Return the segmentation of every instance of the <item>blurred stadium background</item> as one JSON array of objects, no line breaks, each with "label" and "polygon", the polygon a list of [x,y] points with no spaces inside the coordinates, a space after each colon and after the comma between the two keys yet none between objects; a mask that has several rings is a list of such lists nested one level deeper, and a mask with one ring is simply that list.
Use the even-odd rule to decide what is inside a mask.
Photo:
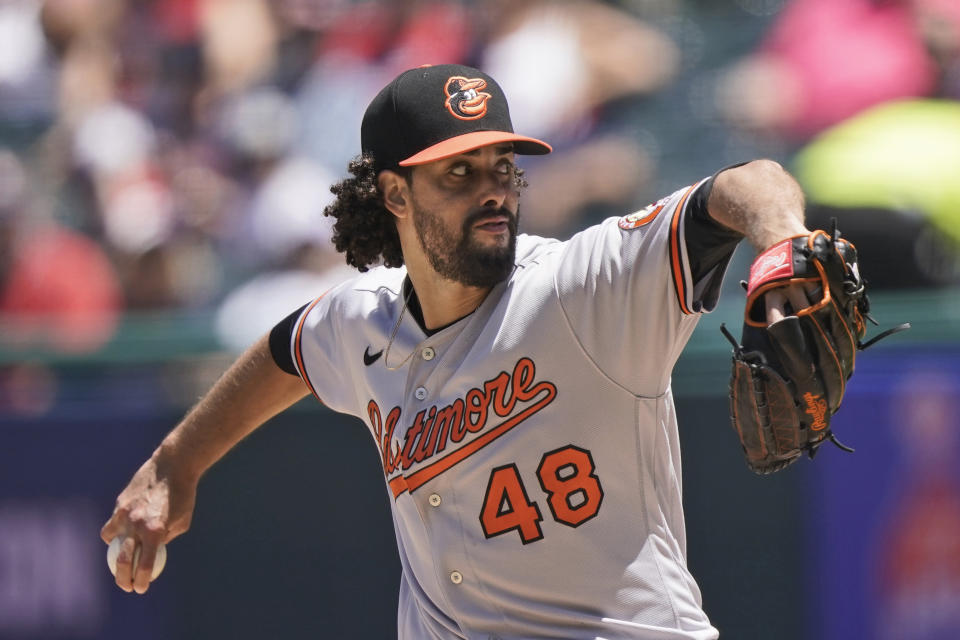
[{"label": "blurred stadium background", "polygon": [[811,225],[835,218],[860,251],[877,318],[886,326],[909,320],[915,327],[863,353],[835,429],[854,455],[831,448],[775,477],[758,478],[745,469],[727,417],[728,347],[717,330],[721,321],[738,326],[748,250],[737,252],[720,309],[703,320],[674,375],[683,444],[690,564],[702,587],[705,607],[724,638],[935,640],[960,637],[960,106],[960,1],[936,0],[0,0],[0,639],[118,638],[390,638],[394,631],[398,564],[378,463],[360,424],[305,401],[252,435],[203,479],[193,531],[171,544],[168,568],[146,597],[128,596],[112,586],[98,532],[124,483],[165,433],[239,351],[283,316],[350,273],[329,245],[328,188],[358,150],[361,111],[382,84],[402,69],[433,61],[478,65],[502,82],[519,130],[554,143],[554,155],[522,159],[531,185],[522,201],[525,231],[564,237],[606,216],[626,213],[729,164],[763,155],[793,170],[808,194]]}]

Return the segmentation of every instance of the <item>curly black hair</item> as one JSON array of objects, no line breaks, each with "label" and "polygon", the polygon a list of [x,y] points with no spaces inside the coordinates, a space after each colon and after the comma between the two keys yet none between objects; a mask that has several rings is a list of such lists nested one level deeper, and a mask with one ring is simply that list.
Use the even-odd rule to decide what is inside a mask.
[{"label": "curly black hair", "polygon": [[[325,208],[324,215],[335,218],[332,240],[338,252],[344,253],[347,263],[363,272],[367,271],[371,266],[381,262],[387,267],[398,267],[404,264],[399,238],[393,215],[384,206],[381,192],[378,186],[376,169],[372,155],[366,154],[354,158],[347,168],[352,176],[332,185],[330,191],[336,195],[336,201]],[[411,171],[398,171],[409,180]]]},{"label": "curly black hair", "polygon": [[[380,263],[391,268],[402,266],[404,261],[394,217],[384,205],[382,195],[378,185],[374,159],[371,154],[364,154],[353,159],[348,166],[349,173],[354,177],[347,178],[331,186],[331,191],[338,198],[324,209],[324,215],[335,218],[332,240],[338,252],[345,253],[346,263],[363,272]],[[518,190],[528,186],[522,169],[514,167],[514,181]],[[401,174],[409,183],[413,178],[412,167],[398,167],[391,170]]]}]

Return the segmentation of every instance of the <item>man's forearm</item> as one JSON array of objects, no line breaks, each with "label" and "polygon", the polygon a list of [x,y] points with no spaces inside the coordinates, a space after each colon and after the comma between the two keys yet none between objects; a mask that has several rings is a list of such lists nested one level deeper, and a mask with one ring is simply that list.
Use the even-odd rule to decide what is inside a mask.
[{"label": "man's forearm", "polygon": [[165,439],[153,454],[159,466],[197,479],[237,443],[267,420],[305,396],[308,390],[300,379],[281,370],[275,363],[271,355],[267,338],[263,337],[238,358],[209,391]]},{"label": "man's forearm", "polygon": [[758,160],[721,172],[716,178],[707,203],[708,214],[720,223],[743,234],[756,249],[761,251],[787,237],[809,233],[804,224],[804,195],[796,180],[777,163],[769,160]]}]

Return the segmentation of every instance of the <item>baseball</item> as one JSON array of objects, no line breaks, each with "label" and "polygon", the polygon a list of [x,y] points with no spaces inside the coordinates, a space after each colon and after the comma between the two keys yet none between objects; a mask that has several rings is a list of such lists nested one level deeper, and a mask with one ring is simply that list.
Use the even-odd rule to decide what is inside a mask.
[{"label": "baseball", "polygon": [[[112,539],[107,550],[107,563],[112,575],[116,575],[117,560],[123,539],[122,537],[118,536]],[[166,562],[167,554],[165,545],[162,542],[158,547],[151,577],[151,581],[155,580],[163,570]],[[141,547],[137,546],[134,553],[133,562],[133,571],[135,573],[139,557]]]}]

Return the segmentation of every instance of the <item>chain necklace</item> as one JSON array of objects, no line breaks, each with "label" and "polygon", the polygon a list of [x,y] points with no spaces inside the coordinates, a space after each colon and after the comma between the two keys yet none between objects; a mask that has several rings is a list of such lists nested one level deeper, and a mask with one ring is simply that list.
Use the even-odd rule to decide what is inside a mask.
[{"label": "chain necklace", "polygon": [[393,327],[387,346],[384,352],[384,366],[390,371],[394,371],[402,367],[414,354],[416,350],[411,351],[406,358],[398,364],[392,367],[388,363],[390,350],[397,334],[412,294],[414,290],[411,282],[410,288],[404,299],[403,305],[398,319]]},{"label": "chain necklace", "polygon": [[399,369],[405,365],[417,351],[416,347],[398,364],[391,367],[388,363],[389,353],[398,332],[410,299],[414,291],[414,288],[411,281],[409,290],[405,296],[399,317],[393,327],[386,347],[384,351],[383,359],[384,365],[388,371],[394,371]]}]

